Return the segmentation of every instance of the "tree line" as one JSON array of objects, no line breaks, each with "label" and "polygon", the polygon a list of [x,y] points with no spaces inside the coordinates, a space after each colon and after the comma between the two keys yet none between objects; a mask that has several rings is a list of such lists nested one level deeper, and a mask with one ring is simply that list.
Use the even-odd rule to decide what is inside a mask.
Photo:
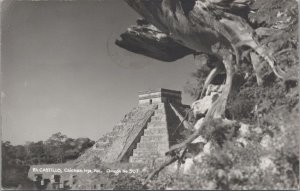
[{"label": "tree line", "polygon": [[2,142],[2,167],[13,165],[20,165],[24,166],[28,165],[45,164],[57,163],[61,163],[65,162],[69,160],[73,160],[80,156],[86,149],[92,146],[96,142],[86,138],[78,138],[76,139],[70,138],[63,134],[59,132],[54,134],[45,141],[27,142],[23,145],[13,145],[8,141]]}]

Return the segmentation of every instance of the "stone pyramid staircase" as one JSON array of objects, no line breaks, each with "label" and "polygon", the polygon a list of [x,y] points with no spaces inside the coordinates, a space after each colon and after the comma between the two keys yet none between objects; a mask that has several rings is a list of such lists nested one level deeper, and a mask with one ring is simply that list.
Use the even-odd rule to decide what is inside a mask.
[{"label": "stone pyramid staircase", "polygon": [[181,140],[180,131],[185,127],[176,128],[180,123],[180,118],[178,114],[184,115],[185,110],[188,106],[181,103],[181,92],[173,90],[163,89],[156,90],[143,92],[139,93],[139,105],[126,114],[122,120],[122,121],[115,125],[112,131],[102,136],[95,144],[92,148],[88,150],[75,161],[79,164],[85,163],[88,161],[93,161],[96,155],[101,161],[109,163],[114,162],[149,163],[146,161],[158,161],[165,158],[165,152],[167,152],[171,146],[177,143]]},{"label": "stone pyramid staircase", "polygon": [[164,103],[160,103],[155,111],[154,115],[151,118],[150,123],[149,121],[142,137],[139,143],[137,143],[137,147],[133,151],[133,155],[130,157],[129,162],[134,163],[143,163],[156,161],[157,162],[163,160],[164,153],[168,151],[170,145],[169,144],[169,135],[167,125],[166,111],[166,107]]}]

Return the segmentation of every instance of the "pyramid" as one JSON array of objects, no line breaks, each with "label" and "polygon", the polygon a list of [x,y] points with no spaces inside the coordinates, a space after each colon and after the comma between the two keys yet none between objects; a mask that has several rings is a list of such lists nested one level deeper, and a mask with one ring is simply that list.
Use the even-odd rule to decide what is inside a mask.
[{"label": "pyramid", "polygon": [[181,103],[182,98],[180,91],[165,89],[161,88],[159,89],[139,92],[139,99],[138,106],[134,107],[131,111],[127,113],[121,122],[114,126],[113,130],[99,139],[92,148],[92,150],[84,154],[85,156],[96,152],[103,162],[119,162],[142,163],[158,161],[162,160],[166,151],[173,145],[179,142],[181,138],[181,134],[180,133],[184,127],[180,124],[181,120],[190,106]]}]

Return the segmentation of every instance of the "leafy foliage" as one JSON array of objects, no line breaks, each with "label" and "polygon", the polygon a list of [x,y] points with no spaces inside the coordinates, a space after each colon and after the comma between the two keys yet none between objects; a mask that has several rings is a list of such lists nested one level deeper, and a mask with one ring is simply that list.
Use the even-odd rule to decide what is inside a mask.
[{"label": "leafy foliage", "polygon": [[28,142],[24,145],[18,145],[14,146],[8,141],[2,143],[2,185],[5,187],[17,187],[19,183],[30,184],[30,181],[26,179],[28,170],[30,165],[37,164],[43,164],[58,163],[65,162],[69,160],[75,159],[81,155],[86,149],[92,146],[95,142],[87,138],[79,138],[75,139],[69,138],[65,135],[59,132],[54,134],[48,139],[45,141],[32,142]]}]

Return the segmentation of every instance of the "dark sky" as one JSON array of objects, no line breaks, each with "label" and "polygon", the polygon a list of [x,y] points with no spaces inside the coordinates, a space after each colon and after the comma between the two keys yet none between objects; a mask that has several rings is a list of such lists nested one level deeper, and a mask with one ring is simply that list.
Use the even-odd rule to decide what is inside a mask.
[{"label": "dark sky", "polygon": [[[112,129],[113,125],[119,122],[128,111],[138,104],[138,91],[154,88],[168,88],[182,91],[185,84],[190,77],[191,72],[195,70],[192,55],[171,63],[162,62],[126,51],[116,46],[113,41],[129,26],[134,24],[138,15],[122,1],[118,0],[94,1],[51,1],[14,1],[3,7],[2,22],[2,55],[1,59],[2,81],[2,135],[4,140],[8,140],[15,144],[22,144],[28,141],[45,140],[53,134],[59,131],[71,138],[88,137],[95,140],[105,133]],[[190,104],[192,99],[187,95],[183,95],[183,103]]]}]

